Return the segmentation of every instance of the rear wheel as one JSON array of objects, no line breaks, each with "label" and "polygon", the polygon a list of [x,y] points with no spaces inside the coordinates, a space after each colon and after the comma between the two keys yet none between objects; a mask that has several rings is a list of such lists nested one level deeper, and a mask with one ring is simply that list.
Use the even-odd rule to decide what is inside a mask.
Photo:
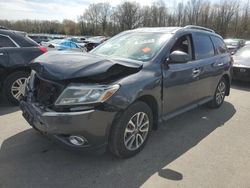
[{"label": "rear wheel", "polygon": [[150,108],[146,103],[142,102],[136,102],[129,107],[121,116],[115,123],[111,131],[110,141],[109,144],[109,148],[112,153],[118,157],[125,158],[131,157],[135,155],[142,150],[145,145],[149,135],[152,125],[153,119],[152,112]]},{"label": "rear wheel", "polygon": [[4,93],[4,97],[11,103],[15,105],[17,105],[19,104],[19,100],[23,97],[25,90],[26,85],[29,74],[27,72],[19,71],[17,72],[15,72],[7,76],[6,80],[4,82],[3,87]]},{"label": "rear wheel", "polygon": [[220,80],[220,81],[216,89],[213,100],[209,103],[209,107],[214,108],[218,108],[223,104],[227,89],[227,83],[224,77]]}]

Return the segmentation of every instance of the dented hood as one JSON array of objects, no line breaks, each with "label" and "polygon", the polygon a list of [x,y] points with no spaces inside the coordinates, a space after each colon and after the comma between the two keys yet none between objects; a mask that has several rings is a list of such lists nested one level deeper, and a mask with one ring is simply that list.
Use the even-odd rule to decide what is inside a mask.
[{"label": "dented hood", "polygon": [[48,52],[42,55],[37,58],[30,64],[31,68],[36,71],[38,75],[46,79],[53,80],[62,80],[82,78],[87,78],[93,80],[104,80],[116,77],[122,76],[134,73],[140,71],[142,67],[142,62],[130,60],[118,59],[107,59],[103,57],[88,53],[63,51],[55,51],[53,52]]}]

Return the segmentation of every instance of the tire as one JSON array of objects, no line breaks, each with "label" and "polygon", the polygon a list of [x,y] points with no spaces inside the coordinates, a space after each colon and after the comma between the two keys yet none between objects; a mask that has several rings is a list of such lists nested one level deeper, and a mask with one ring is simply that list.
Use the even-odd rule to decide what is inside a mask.
[{"label": "tire", "polygon": [[[8,75],[3,84],[3,92],[4,96],[11,104],[18,105],[19,103],[20,98],[23,96],[25,87],[26,82],[28,77],[29,77],[29,73],[28,72],[18,71],[19,72],[10,73],[12,74]],[[19,94],[20,92],[20,96]]]},{"label": "tire", "polygon": [[120,158],[127,158],[131,157],[135,155],[142,150],[146,143],[153,124],[153,118],[152,111],[148,105],[144,102],[138,101],[133,104],[126,109],[117,119],[114,123],[111,132],[109,143],[109,149],[111,153]]},{"label": "tire", "polygon": [[216,88],[216,90],[212,101],[208,103],[208,106],[211,108],[218,108],[223,104],[227,89],[228,85],[227,82],[224,77],[219,81],[219,82]]}]

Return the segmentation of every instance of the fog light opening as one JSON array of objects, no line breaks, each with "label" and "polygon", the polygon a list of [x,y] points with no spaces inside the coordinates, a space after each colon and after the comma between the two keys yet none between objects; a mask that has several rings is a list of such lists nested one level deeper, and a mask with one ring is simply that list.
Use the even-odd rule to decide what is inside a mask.
[{"label": "fog light opening", "polygon": [[81,136],[80,136],[73,135],[69,136],[69,142],[74,145],[77,146],[82,146],[86,143],[86,139],[85,138]]}]

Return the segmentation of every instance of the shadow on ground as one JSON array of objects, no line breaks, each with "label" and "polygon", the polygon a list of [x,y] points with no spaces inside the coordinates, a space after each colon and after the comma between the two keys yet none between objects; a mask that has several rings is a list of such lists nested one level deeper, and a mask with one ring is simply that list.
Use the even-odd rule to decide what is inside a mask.
[{"label": "shadow on ground", "polygon": [[232,81],[231,88],[245,91],[250,91],[250,82],[235,81]]},{"label": "shadow on ground", "polygon": [[77,153],[62,148],[53,142],[47,139],[32,129],[24,131],[5,140],[0,149],[0,162],[1,166],[0,175],[0,187],[23,187],[27,188],[32,187],[72,187],[117,187],[121,188],[126,187],[139,187],[154,174],[156,173],[163,178],[174,181],[181,181],[185,176],[182,172],[178,172],[173,169],[169,169],[167,165],[182,155],[193,147],[219,127],[224,125],[236,112],[232,104],[225,102],[220,109],[213,110],[202,107],[186,113],[168,121],[156,131],[152,132],[147,144],[143,151],[135,157],[125,160],[117,159],[107,153],[100,155],[91,155],[83,153]]},{"label": "shadow on ground", "polygon": [[0,116],[5,115],[11,113],[12,113],[19,110],[19,108],[20,107],[9,104],[0,94]]}]

